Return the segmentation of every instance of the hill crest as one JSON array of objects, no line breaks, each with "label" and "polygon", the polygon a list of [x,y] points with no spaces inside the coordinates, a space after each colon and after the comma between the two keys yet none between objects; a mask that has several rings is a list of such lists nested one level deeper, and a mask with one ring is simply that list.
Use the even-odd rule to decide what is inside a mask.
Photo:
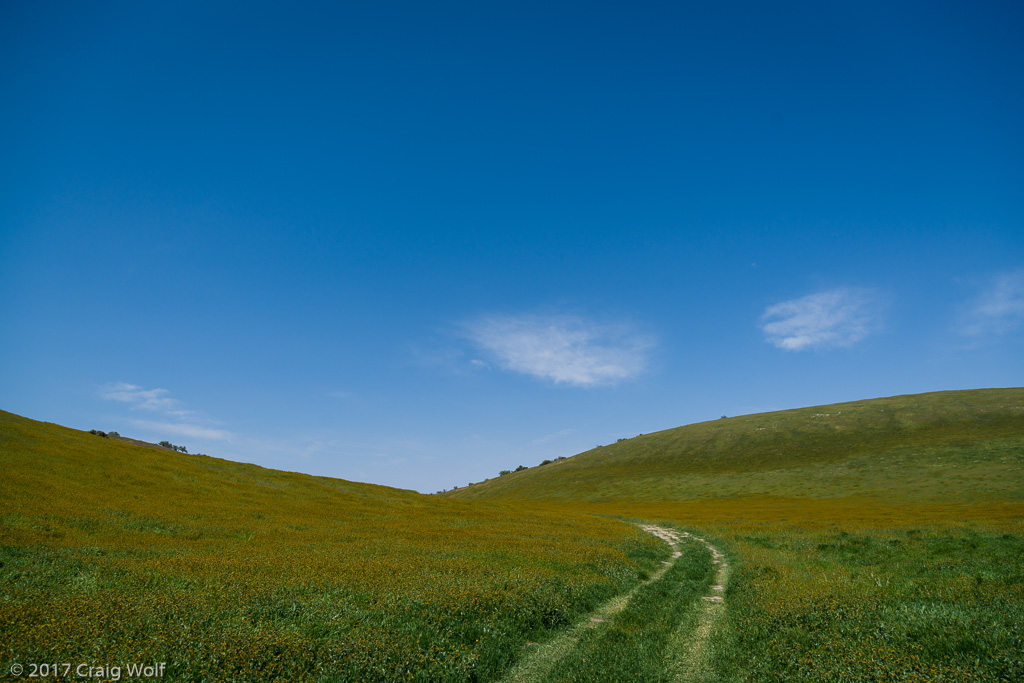
[{"label": "hill crest", "polygon": [[872,399],[718,419],[646,434],[589,450],[558,462],[526,469],[447,493],[453,497],[469,499],[513,499],[558,502],[652,501],[747,495],[834,497],[854,495],[898,496],[911,500],[969,499],[978,496],[1020,499],[1024,453],[1024,389],[1018,388],[934,392]]}]

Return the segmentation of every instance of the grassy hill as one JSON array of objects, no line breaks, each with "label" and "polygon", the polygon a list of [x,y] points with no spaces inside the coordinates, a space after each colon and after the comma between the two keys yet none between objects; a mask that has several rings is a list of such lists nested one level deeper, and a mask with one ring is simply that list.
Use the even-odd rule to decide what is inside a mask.
[{"label": "grassy hill", "polygon": [[[538,681],[606,681],[611,663],[622,666],[615,681],[634,677],[642,660],[646,680],[797,681],[1024,681],[1024,389],[988,389],[895,397],[723,419],[644,435],[438,496],[282,472],[70,430],[0,412],[0,671],[17,662],[168,662],[167,680],[497,681],[536,642],[572,623],[579,642]],[[579,616],[604,600],[634,588],[666,560],[667,548],[614,517],[649,521],[691,532],[701,543],[688,545],[674,580],[643,584],[628,608],[604,625]],[[729,576],[712,620],[701,591],[712,559],[704,542],[724,552]]]},{"label": "grassy hill", "polygon": [[832,499],[868,495],[896,501],[1024,501],[1024,388],[943,392],[876,399],[721,419],[648,434],[594,449],[566,459],[512,473],[450,492],[448,496],[470,500],[530,500],[566,503],[633,503],[716,499],[741,496]]},{"label": "grassy hill", "polygon": [[811,681],[890,680],[913,681],[1024,681],[1024,536],[1024,388],[943,392],[877,399],[722,419],[648,434],[453,491],[447,495],[460,499],[516,502],[520,509],[560,509],[624,515],[694,529],[729,555],[731,573],[722,614],[703,653],[708,680]]},{"label": "grassy hill", "polygon": [[384,487],[290,473],[97,436],[0,412],[0,670],[8,671],[12,663],[89,662],[96,664],[167,662],[167,680],[468,680],[493,678],[516,657],[525,641],[568,623],[599,602],[636,584],[667,552],[657,540],[620,521],[570,513],[528,512],[491,504],[473,504]]}]

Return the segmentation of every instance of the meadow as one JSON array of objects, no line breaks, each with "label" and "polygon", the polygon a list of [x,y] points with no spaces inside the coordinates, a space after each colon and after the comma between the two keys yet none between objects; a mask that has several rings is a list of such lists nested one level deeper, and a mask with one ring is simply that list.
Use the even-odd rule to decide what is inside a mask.
[{"label": "meadow", "polygon": [[830,498],[870,495],[890,500],[923,501],[1024,502],[1021,469],[1024,462],[1024,389],[990,389],[901,396],[719,419],[625,439],[552,463],[531,467],[451,491],[444,495],[466,500],[508,500],[565,503],[624,502],[635,503],[748,496]]},{"label": "meadow", "polygon": [[96,666],[167,662],[165,679],[187,681],[355,680],[364,681],[460,681],[493,679],[517,657],[526,641],[540,639],[645,577],[668,552],[659,541],[623,522],[584,514],[519,511],[504,505],[465,503],[382,487],[268,470],[253,466],[133,444],[0,413],[0,454],[5,472],[0,484],[0,655],[5,675],[14,663],[85,663]]},{"label": "meadow", "polygon": [[734,577],[728,616],[720,636],[721,650],[717,663],[723,679],[739,672],[752,680],[771,681],[812,680],[825,681],[873,680],[882,681],[1024,681],[1024,628],[1020,609],[1024,602],[1024,539],[1021,534],[943,525],[937,528],[844,529],[814,533],[802,528],[736,536],[732,548],[744,558]]},{"label": "meadow", "polygon": [[[0,501],[0,637],[5,673],[12,662],[167,662],[166,680],[455,681],[1024,681],[1024,389],[997,389],[895,397],[717,420],[633,438],[436,496],[271,470],[79,432],[0,412]],[[708,611],[714,561],[701,543],[680,544],[681,557],[637,526],[641,521],[687,531],[724,552],[729,568],[720,606]],[[534,650],[568,642],[534,674],[521,667]]]},{"label": "meadow", "polygon": [[[1024,389],[999,389],[906,396],[716,420],[621,441],[560,461],[501,476],[448,494],[465,499],[517,501],[521,509],[560,509],[623,516],[698,530],[729,556],[731,570],[723,618],[716,622],[710,641],[712,667],[699,681],[1024,681]],[[644,680],[688,680],[673,674],[669,661],[663,659],[661,669]]]},{"label": "meadow", "polygon": [[965,516],[958,506],[880,507],[877,501],[818,506],[779,501],[775,511],[770,501],[718,501],[718,505],[668,504],[639,507],[632,512],[647,518],[694,527],[729,556],[730,577],[725,594],[725,609],[709,641],[711,672],[699,679],[672,677],[669,661],[664,661],[661,675],[641,680],[774,681],[1024,681],[1024,526],[1019,515],[995,508]]}]

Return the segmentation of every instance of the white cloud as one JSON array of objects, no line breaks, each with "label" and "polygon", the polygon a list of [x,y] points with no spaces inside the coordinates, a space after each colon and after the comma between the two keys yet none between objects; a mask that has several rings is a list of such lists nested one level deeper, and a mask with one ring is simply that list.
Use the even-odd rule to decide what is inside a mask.
[{"label": "white cloud", "polygon": [[816,293],[769,306],[762,316],[762,329],[766,335],[766,340],[779,348],[787,350],[802,350],[817,347],[838,347],[851,346],[865,337],[877,327],[878,309],[877,298],[873,292],[865,289],[843,288]]},{"label": "white cloud", "polygon": [[169,391],[161,388],[147,389],[133,384],[118,382],[105,385],[99,389],[99,396],[104,399],[127,404],[133,409],[146,411],[158,414],[165,420],[128,419],[128,423],[153,432],[196,438],[226,440],[232,439],[233,435],[228,431],[211,426],[215,422],[198,416],[195,412],[184,408],[182,402],[169,396]]},{"label": "white cloud", "polygon": [[466,336],[492,355],[498,365],[504,369],[571,385],[587,387],[614,383],[639,374],[646,367],[647,353],[654,343],[624,325],[604,326],[572,316],[494,315],[481,318],[465,325]]},{"label": "white cloud", "polygon": [[161,388],[146,390],[139,386],[121,382],[123,383],[110,383],[101,388],[99,393],[102,398],[130,404],[134,407],[142,409],[160,412],[170,415],[183,416],[188,415],[189,411],[183,410],[179,401],[168,396],[169,391]]},{"label": "white cloud", "polygon": [[974,337],[991,334],[1001,334],[1024,322],[1024,269],[996,276],[982,294],[975,301],[965,320],[961,332],[966,335]]}]

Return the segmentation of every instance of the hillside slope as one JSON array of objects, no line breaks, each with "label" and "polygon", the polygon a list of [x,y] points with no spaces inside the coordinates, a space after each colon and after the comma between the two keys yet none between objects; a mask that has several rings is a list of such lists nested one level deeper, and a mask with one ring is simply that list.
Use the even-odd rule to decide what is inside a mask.
[{"label": "hillside slope", "polygon": [[455,501],[384,487],[292,473],[128,443],[0,412],[0,671],[27,662],[168,662],[167,680],[316,680],[324,675],[346,680],[464,680],[492,678],[518,656],[523,642],[568,623],[603,600],[636,584],[666,553],[657,540],[621,521],[563,513],[513,511],[504,506]]},{"label": "hillside slope", "polygon": [[[1024,389],[992,389],[892,397],[717,420],[642,436],[455,491],[452,496],[506,501],[522,510],[557,509],[657,520],[693,531],[727,555],[729,574],[715,625],[698,628],[695,612],[683,620],[672,671],[720,681],[1024,681],[1024,624],[1019,607],[1024,601]],[[596,659],[615,649],[600,647],[586,651]]]},{"label": "hillside slope", "polygon": [[678,501],[741,496],[814,497],[879,496],[891,501],[1024,501],[1024,388],[940,392],[883,398],[722,419],[648,434],[594,449],[566,459],[516,472],[450,492],[450,497],[483,500],[528,500],[581,503]]}]

